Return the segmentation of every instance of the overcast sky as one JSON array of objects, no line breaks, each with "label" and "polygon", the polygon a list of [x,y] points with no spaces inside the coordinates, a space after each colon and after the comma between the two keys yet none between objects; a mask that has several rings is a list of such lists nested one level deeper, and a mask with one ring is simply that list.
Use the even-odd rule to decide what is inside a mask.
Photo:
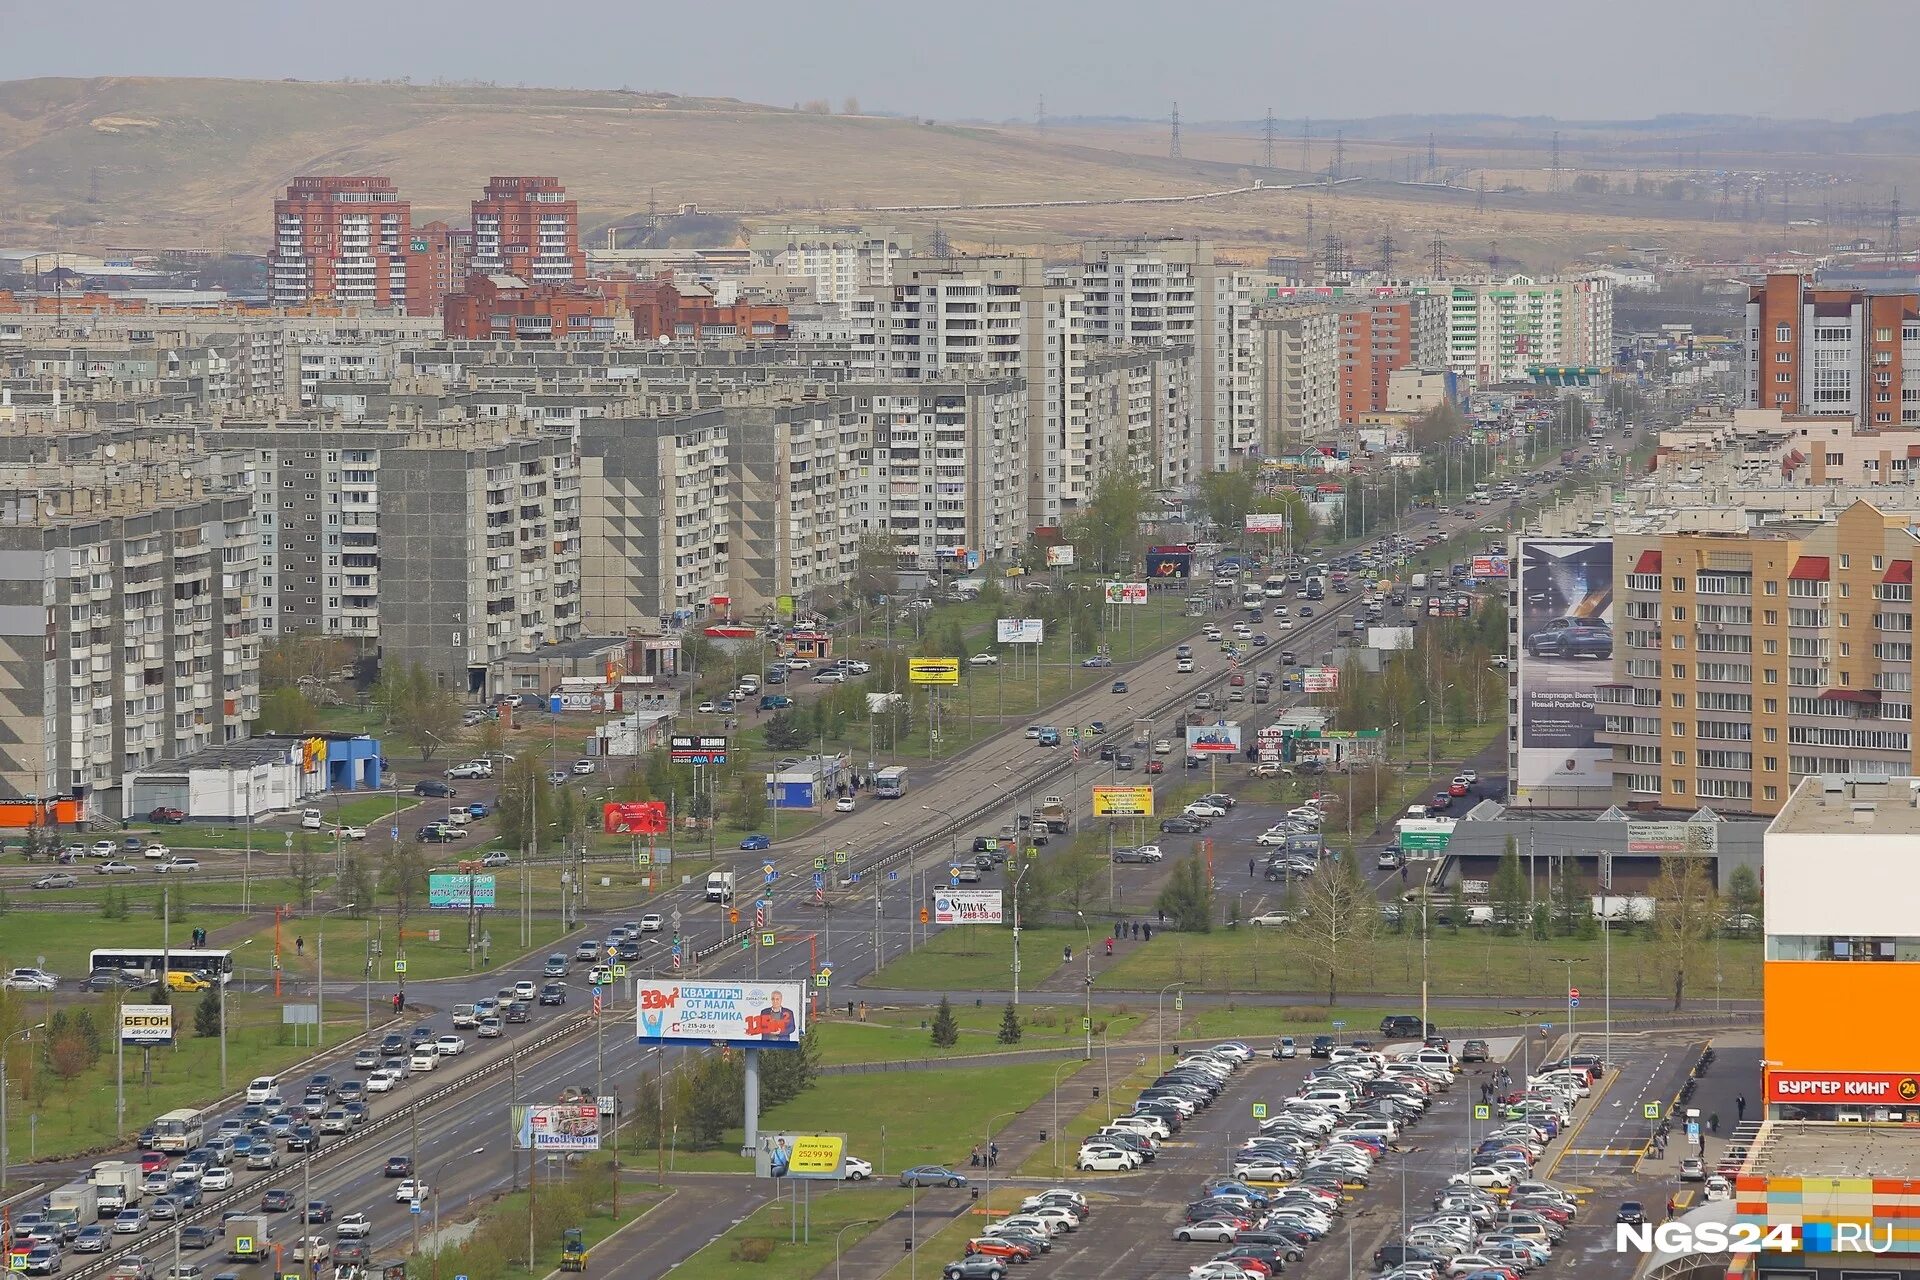
[{"label": "overcast sky", "polygon": [[564,87],[653,89],[788,105],[808,99],[857,97],[864,108],[947,118],[1030,116],[1043,93],[1049,115],[1162,115],[1176,98],[1186,120],[1251,119],[1271,108],[1283,118],[1465,112],[1589,119],[1700,112],[1848,118],[1920,107],[1910,88],[1920,53],[1920,17],[1911,0],[1636,0],[1581,5],[1562,0],[1317,0],[1188,0],[987,0],[940,6],[872,0],[681,0],[549,0],[172,0],[0,0],[0,77],[138,75],[335,78],[479,79]]}]

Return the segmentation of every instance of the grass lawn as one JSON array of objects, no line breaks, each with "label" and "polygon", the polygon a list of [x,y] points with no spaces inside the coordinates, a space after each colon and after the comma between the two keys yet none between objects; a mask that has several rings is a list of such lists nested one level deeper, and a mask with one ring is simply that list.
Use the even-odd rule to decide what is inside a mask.
[{"label": "grass lawn", "polygon": [[[1096,989],[1155,990],[1171,982],[1186,982],[1190,991],[1302,992],[1317,987],[1299,944],[1282,931],[1246,929],[1199,934],[1165,933],[1127,950],[1111,969],[1096,971]],[[1503,937],[1489,929],[1435,930],[1430,942],[1427,971],[1432,995],[1524,999],[1562,990],[1567,970],[1563,960],[1573,959],[1585,985],[1598,989],[1603,963],[1601,939]],[[1383,935],[1344,976],[1339,989],[1348,995],[1418,991],[1422,976],[1421,941],[1411,932]],[[1760,996],[1761,944],[1757,939],[1722,939],[1713,944],[1711,967],[1697,967],[1687,991],[1689,1003],[1696,1008],[1714,999],[1713,973],[1724,975],[1718,994],[1729,999],[1752,999]],[[1647,937],[1617,929],[1612,940],[1612,991],[1620,997],[1669,997],[1671,979],[1658,971]]]},{"label": "grass lawn", "polygon": [[[159,946],[163,940],[163,925],[156,905],[161,893],[156,889],[129,892],[129,919],[106,921],[86,913],[13,910],[0,917],[0,967],[39,966],[60,975],[69,986],[85,978],[90,970],[88,954],[93,948]],[[204,927],[211,931],[237,921],[237,915],[187,909],[185,920],[175,913],[170,934],[172,945],[189,946],[192,927]]]},{"label": "grass lawn", "polygon": [[[956,1006],[953,1011],[960,1028],[960,1042],[952,1049],[935,1048],[923,1023],[931,1023],[930,1009],[870,1009],[866,1022],[838,1018],[817,1021],[825,1063],[862,1063],[1055,1048],[1083,1043],[1079,1011],[1039,1005],[1021,1005],[1022,1037],[1015,1045],[1001,1045],[997,1039],[1005,1006],[990,1003],[982,1007]],[[1135,1012],[1119,1012],[1105,1006],[1095,1009],[1096,1037],[1103,1022],[1109,1035],[1119,1037],[1139,1024],[1143,1016]]]},{"label": "grass lawn", "polygon": [[[810,1277],[833,1265],[837,1240],[841,1252],[850,1249],[908,1203],[908,1193],[896,1187],[874,1186],[835,1187],[831,1190],[815,1187],[810,1199],[811,1243],[790,1243],[792,1208],[784,1201],[770,1202],[671,1270],[675,1280],[739,1280],[740,1276]],[[938,1273],[938,1266],[927,1269],[930,1277]]]},{"label": "grass lawn", "polygon": [[[923,1223],[915,1255],[908,1258],[903,1248],[899,1261],[883,1273],[883,1280],[906,1280],[911,1276],[938,1276],[947,1263],[962,1256],[966,1241],[975,1236],[994,1219],[1014,1211],[1035,1188],[996,1188],[985,1193],[946,1225],[935,1232],[931,1223]],[[1057,1247],[1063,1250],[1072,1248],[1063,1238]]]},{"label": "grass lawn", "polygon": [[[965,1170],[969,1149],[982,1143],[1001,1130],[1012,1117],[1049,1093],[1062,1063],[1044,1062],[982,1067],[825,1076],[799,1098],[763,1113],[762,1131],[845,1132],[850,1153],[873,1161],[876,1180],[917,1164],[942,1163]],[[671,1167],[681,1170],[750,1172],[752,1162],[737,1155],[742,1135],[738,1130],[727,1133],[716,1151],[676,1153]],[[630,1163],[644,1168],[653,1154],[635,1151]],[[1086,1064],[1070,1060],[1074,1069],[1060,1074],[1063,1081]]]},{"label": "grass lawn", "polygon": [[[104,1149],[115,1144],[115,1061],[110,1042],[114,997],[102,994],[85,1002],[110,1044],[98,1063],[62,1081],[32,1053],[11,1054],[8,1081],[15,1102],[8,1114],[9,1146],[16,1160],[31,1150],[40,1158],[74,1156]],[[195,995],[179,995],[174,1000],[175,1045],[151,1051],[152,1081],[143,1078],[141,1051],[129,1050],[125,1057],[126,1128],[130,1136],[156,1116],[177,1107],[205,1105],[221,1095],[218,1038],[194,1036]],[[270,998],[228,994],[228,1088],[238,1088],[254,1076],[276,1072],[317,1052],[312,1046],[293,1044],[291,1029],[281,1026],[279,1005]],[[362,1029],[361,1009],[344,1003],[329,1012],[329,1042],[336,1042]],[[22,1000],[21,1017],[41,1021],[52,1009]]]},{"label": "grass lawn", "polygon": [[[1184,1011],[1177,1035],[1167,1043],[1191,1047],[1232,1039],[1243,1040],[1258,1053],[1269,1052],[1274,1041],[1285,1034],[1295,1037],[1302,1057],[1306,1056],[1307,1039],[1316,1034],[1339,1034],[1345,1037],[1374,1034],[1384,1010],[1374,1007],[1247,1005],[1216,1006]],[[1464,1009],[1449,1007],[1434,1017],[1435,1022],[1443,1026],[1481,1026],[1518,1022],[1512,1013],[1500,1008]],[[1417,996],[1412,999],[1417,1013]],[[1334,1021],[1344,1024],[1336,1030]]]},{"label": "grass lawn", "polygon": [[[911,953],[898,957],[862,981],[862,986],[915,990],[970,990],[1011,991],[1014,938],[1010,929],[990,927],[944,929]],[[1036,987],[1062,964],[1063,947],[1073,946],[1078,964],[1087,936],[1085,929],[1024,926],[1021,931],[1022,988]],[[1103,955],[1095,963],[1096,972],[1106,962]],[[1095,933],[1096,947],[1103,935]]]}]

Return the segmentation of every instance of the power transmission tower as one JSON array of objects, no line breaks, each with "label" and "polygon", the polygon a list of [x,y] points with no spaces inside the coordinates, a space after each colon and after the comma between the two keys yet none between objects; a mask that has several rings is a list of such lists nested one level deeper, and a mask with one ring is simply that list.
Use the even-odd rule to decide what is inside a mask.
[{"label": "power transmission tower", "polygon": [[1265,116],[1264,130],[1263,167],[1270,170],[1276,167],[1275,147],[1276,135],[1276,123],[1273,111],[1269,108]]},{"label": "power transmission tower", "polygon": [[1392,276],[1392,269],[1395,252],[1398,246],[1393,238],[1390,228],[1384,228],[1380,239],[1379,248],[1381,260],[1381,273],[1383,277],[1390,280]]},{"label": "power transmission tower", "polygon": [[1343,175],[1344,155],[1344,149],[1343,130],[1336,130],[1333,158],[1330,174],[1333,181],[1340,181]]},{"label": "power transmission tower", "polygon": [[1444,277],[1444,255],[1445,243],[1441,235],[1435,233],[1431,245],[1431,276],[1437,279]]},{"label": "power transmission tower", "polygon": [[1498,240],[1490,241],[1487,258],[1490,274],[1498,276],[1501,263],[1501,259],[1498,250]]},{"label": "power transmission tower", "polygon": [[1900,218],[1900,201],[1897,187],[1893,193],[1889,209],[1886,238],[1885,262],[1890,265],[1897,264],[1902,258]]},{"label": "power transmission tower", "polygon": [[1182,155],[1179,108],[1176,100],[1172,106],[1170,121],[1170,148],[1169,155],[1171,159],[1179,159]]},{"label": "power transmission tower", "polygon": [[1427,147],[1426,160],[1426,167],[1430,177],[1437,169],[1437,158],[1435,137],[1434,133],[1430,131]]},{"label": "power transmission tower", "polygon": [[1315,212],[1312,198],[1309,196],[1306,202],[1305,240],[1310,254],[1314,236],[1315,218]]},{"label": "power transmission tower", "polygon": [[1560,189],[1560,134],[1557,130],[1552,133],[1549,172],[1549,193],[1558,193]]},{"label": "power transmission tower", "polygon": [[1044,94],[1040,94],[1036,110],[1036,129],[1039,134],[1044,135],[1046,128],[1046,118]]},{"label": "power transmission tower", "polygon": [[1326,283],[1332,285],[1346,284],[1351,280],[1344,241],[1337,233],[1329,231],[1324,239],[1323,270]]},{"label": "power transmission tower", "polygon": [[1484,213],[1486,209],[1486,176],[1483,169],[1478,176],[1476,201],[1475,208],[1476,213]]},{"label": "power transmission tower", "polygon": [[1312,174],[1311,117],[1304,119],[1301,143],[1301,169],[1303,173],[1308,175]]},{"label": "power transmission tower", "polygon": [[941,224],[936,223],[932,233],[930,249],[931,256],[937,259],[945,259],[950,256],[951,250],[949,242]]}]

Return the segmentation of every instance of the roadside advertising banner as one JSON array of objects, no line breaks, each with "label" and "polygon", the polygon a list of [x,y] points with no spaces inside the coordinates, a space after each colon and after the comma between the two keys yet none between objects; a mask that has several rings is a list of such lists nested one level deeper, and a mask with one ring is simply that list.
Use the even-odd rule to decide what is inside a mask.
[{"label": "roadside advertising banner", "polygon": [[1596,743],[1601,719],[1596,709],[1596,686],[1610,678],[1613,649],[1613,545],[1611,540],[1562,540],[1524,539],[1519,544],[1520,600],[1518,671],[1520,718],[1516,785],[1521,787],[1612,788],[1611,749]]},{"label": "roadside advertising banner", "polygon": [[793,1048],[805,1030],[806,1011],[802,984],[749,981],[667,981],[646,978],[636,984],[637,1039],[643,1044],[678,1043],[723,1044],[739,1047]]},{"label": "roadside advertising banner", "polygon": [[1241,726],[1235,722],[1206,725],[1188,725],[1185,730],[1187,752],[1202,754],[1210,753],[1232,755],[1241,749]]},{"label": "roadside advertising banner", "polygon": [[511,1109],[516,1149],[555,1152],[597,1151],[600,1147],[600,1115],[597,1103],[591,1102],[547,1105],[513,1105]]},{"label": "roadside advertising banner", "polygon": [[934,890],[933,923],[958,925],[969,924],[1001,924],[1003,920],[1003,892],[999,890],[980,890],[939,888]]},{"label": "roadside advertising banner", "polygon": [[1152,786],[1094,786],[1091,791],[1094,817],[1149,817],[1154,815],[1154,792]]},{"label": "roadside advertising banner", "polygon": [[846,1134],[803,1134],[776,1132],[760,1134],[755,1154],[755,1174],[759,1177],[810,1179],[839,1181],[843,1178],[846,1152]]}]

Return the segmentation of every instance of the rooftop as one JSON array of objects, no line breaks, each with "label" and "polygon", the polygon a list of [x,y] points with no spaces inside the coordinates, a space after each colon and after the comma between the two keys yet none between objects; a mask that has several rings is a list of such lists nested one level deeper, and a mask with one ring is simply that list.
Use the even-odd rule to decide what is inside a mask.
[{"label": "rooftop", "polygon": [[1920,1130],[1908,1125],[1794,1121],[1764,1121],[1740,1172],[1766,1177],[1800,1177],[1808,1180],[1803,1190],[1810,1205],[1819,1193],[1818,1177],[1920,1179]]},{"label": "rooftop", "polygon": [[242,769],[289,762],[290,753],[299,751],[299,740],[294,738],[263,738],[216,745],[185,756],[161,761],[138,772],[136,776],[145,777],[176,774],[192,770]]},{"label": "rooftop", "polygon": [[1829,775],[1806,776],[1770,825],[1768,834],[1823,834],[1920,835],[1920,778],[1876,775]]}]

